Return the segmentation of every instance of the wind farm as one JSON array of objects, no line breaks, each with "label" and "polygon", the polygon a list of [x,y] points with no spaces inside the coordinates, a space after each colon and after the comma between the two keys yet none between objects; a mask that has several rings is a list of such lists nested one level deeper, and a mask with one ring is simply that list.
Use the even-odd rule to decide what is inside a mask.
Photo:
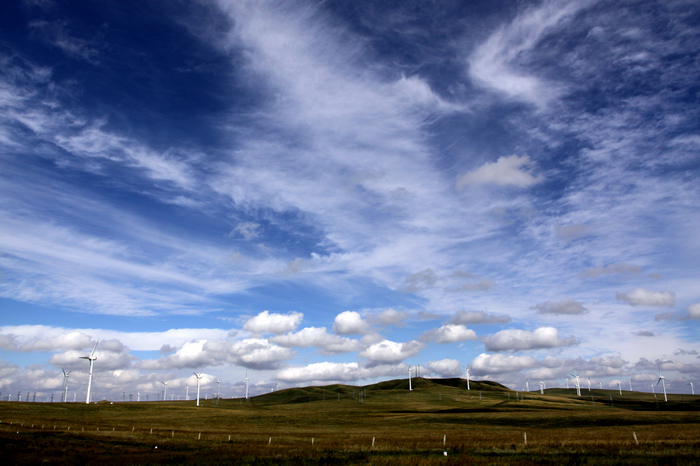
[{"label": "wind farm", "polygon": [[592,389],[589,396],[579,397],[575,388],[545,388],[543,383],[535,392],[519,392],[492,381],[470,380],[470,391],[464,378],[436,379],[413,377],[410,383],[405,378],[361,386],[336,384],[283,389],[247,398],[213,398],[207,401],[118,402],[68,403],[1,402],[0,437],[7,460],[14,464],[74,464],[87,457],[101,464],[127,463],[134,464],[437,464],[447,460],[459,464],[540,464],[544,458],[554,463],[598,464],[612,461],[616,464],[697,464],[700,448],[700,396],[671,394],[663,404],[650,393]]}]

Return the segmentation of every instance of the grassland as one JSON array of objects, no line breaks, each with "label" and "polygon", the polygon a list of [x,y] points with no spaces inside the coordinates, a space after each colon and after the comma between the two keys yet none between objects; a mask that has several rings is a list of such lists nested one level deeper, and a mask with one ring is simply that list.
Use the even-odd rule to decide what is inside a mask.
[{"label": "grassland", "polygon": [[319,464],[420,465],[445,464],[652,464],[695,465],[700,463],[700,396],[671,395],[667,404],[646,393],[584,389],[580,398],[570,390],[556,389],[522,395],[490,382],[472,382],[469,392],[463,379],[414,379],[412,392],[405,380],[391,381],[364,387],[337,385],[284,390],[246,400],[236,399],[209,400],[196,407],[194,401],[84,404],[0,402],[0,452],[6,464],[121,464],[199,464],[216,465]]}]

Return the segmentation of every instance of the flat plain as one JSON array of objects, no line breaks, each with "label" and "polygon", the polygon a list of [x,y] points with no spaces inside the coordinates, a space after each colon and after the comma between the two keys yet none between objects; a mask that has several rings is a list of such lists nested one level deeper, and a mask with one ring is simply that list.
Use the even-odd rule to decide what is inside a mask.
[{"label": "flat plain", "polygon": [[189,464],[216,465],[319,464],[418,465],[447,464],[630,464],[652,464],[695,465],[700,463],[700,396],[672,394],[665,403],[662,395],[636,392],[582,388],[582,397],[576,396],[574,389],[549,389],[544,392],[515,392],[493,382],[471,382],[469,391],[464,379],[414,379],[409,392],[407,380],[388,381],[364,387],[337,385],[282,390],[249,399],[201,400],[198,408],[195,401],[64,403],[0,402],[0,452],[6,464],[98,464],[102,465]]}]

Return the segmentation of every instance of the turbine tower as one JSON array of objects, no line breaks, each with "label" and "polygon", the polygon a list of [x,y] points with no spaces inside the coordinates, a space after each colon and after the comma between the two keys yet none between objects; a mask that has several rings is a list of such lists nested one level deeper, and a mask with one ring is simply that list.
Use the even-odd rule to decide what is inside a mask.
[{"label": "turbine tower", "polygon": [[591,384],[590,377],[587,378],[588,384],[588,389],[590,393],[591,390]]},{"label": "turbine tower", "polygon": [[412,391],[411,378],[411,367],[409,364],[408,369],[408,375],[409,387],[409,391]]},{"label": "turbine tower", "polygon": [[619,381],[617,381],[618,388],[619,390],[619,394],[622,395],[621,388],[621,382]]},{"label": "turbine tower", "polygon": [[467,366],[466,368],[465,366],[466,374],[467,386],[467,390],[470,390],[470,379],[469,370],[469,366]]},{"label": "turbine tower", "polygon": [[570,378],[566,377],[566,387],[568,391],[569,388],[569,379]]},{"label": "turbine tower", "polygon": [[199,406],[200,390],[200,380],[202,376],[202,372],[201,370],[199,376],[195,371],[194,374],[197,379],[197,399],[196,406]]},{"label": "turbine tower", "polygon": [[187,384],[186,385],[186,401],[190,400],[189,399],[189,388]]},{"label": "turbine tower", "polygon": [[631,381],[631,377],[630,379],[627,379],[629,383],[629,388],[631,393],[633,391],[632,388]]},{"label": "turbine tower", "polygon": [[661,375],[660,370],[660,364],[659,367],[659,378],[656,385],[658,386],[658,383],[662,383],[663,390],[664,394],[664,399],[666,403],[667,401],[667,396],[665,388],[665,377]]},{"label": "turbine tower", "polygon": [[163,401],[168,401],[166,400],[166,396],[167,386],[168,382],[159,382],[162,383],[164,387],[163,394]]},{"label": "turbine tower", "polygon": [[543,388],[544,384],[543,382],[539,382],[540,392],[543,396],[544,393]]},{"label": "turbine tower", "polygon": [[247,375],[247,369],[246,371],[246,379],[245,377],[246,383],[246,391],[245,393],[247,403],[249,400],[249,379]]},{"label": "turbine tower", "polygon": [[579,378],[579,374],[577,373],[576,375],[572,374],[569,374],[576,379],[576,384],[577,396],[581,396]]},{"label": "turbine tower", "polygon": [[529,379],[526,379],[526,391],[529,392]]},{"label": "turbine tower", "polygon": [[696,395],[694,393],[694,386],[692,382],[691,382],[688,384],[692,387],[691,388],[692,395]]},{"label": "turbine tower", "polygon": [[219,376],[219,379],[217,381],[217,400],[220,399],[220,388],[221,380]]},{"label": "turbine tower", "polygon": [[67,384],[69,375],[71,371],[66,372],[65,369],[62,368],[63,373],[64,377],[63,396],[63,402],[67,402]]},{"label": "turbine tower", "polygon": [[97,359],[94,354],[95,354],[96,347],[99,342],[99,338],[96,342],[94,347],[90,355],[86,357],[80,357],[80,359],[88,359],[90,363],[89,372],[89,376],[88,387],[87,391],[86,404],[89,404],[91,400],[91,387],[94,361]]}]

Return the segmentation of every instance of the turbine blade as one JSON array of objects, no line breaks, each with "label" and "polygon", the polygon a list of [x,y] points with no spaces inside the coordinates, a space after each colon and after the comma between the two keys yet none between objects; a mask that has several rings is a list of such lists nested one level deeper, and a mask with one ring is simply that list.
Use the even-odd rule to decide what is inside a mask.
[{"label": "turbine blade", "polygon": [[99,339],[98,339],[95,344],[93,349],[90,355],[91,359],[93,357],[97,346],[99,342]]}]

